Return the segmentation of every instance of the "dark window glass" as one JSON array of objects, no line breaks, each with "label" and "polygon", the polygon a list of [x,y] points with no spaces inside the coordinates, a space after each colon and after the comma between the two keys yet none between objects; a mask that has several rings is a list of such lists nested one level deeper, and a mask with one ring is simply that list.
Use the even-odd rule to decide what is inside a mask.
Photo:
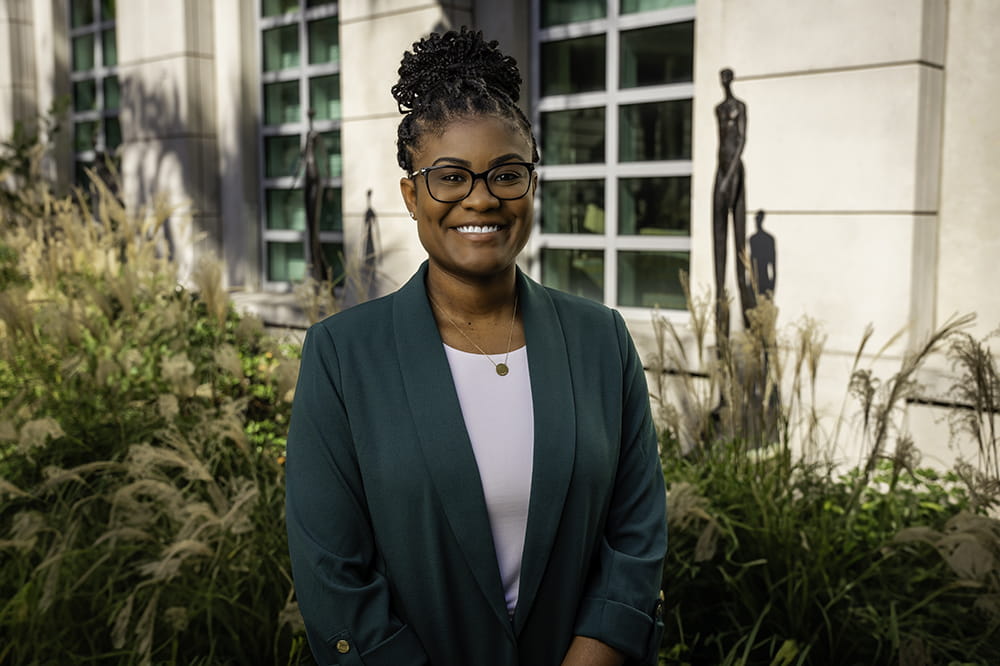
[{"label": "dark window glass", "polygon": [[692,101],[688,99],[620,106],[619,127],[619,158],[621,162],[662,160],[686,160],[691,158],[691,115]]},{"label": "dark window glass", "polygon": [[76,152],[80,152],[89,151],[94,149],[97,136],[98,126],[98,121],[85,121],[75,123],[74,128],[74,148]]},{"label": "dark window glass", "polygon": [[93,3],[92,0],[71,0],[70,18],[71,22],[71,27],[79,27],[94,23]]},{"label": "dark window glass", "polygon": [[340,79],[339,75],[335,74],[326,76],[314,77],[309,80],[310,107],[315,111],[315,119],[320,120],[335,120],[341,118]]},{"label": "dark window glass", "polygon": [[105,134],[105,149],[110,152],[115,150],[122,142],[122,136],[119,118],[115,117],[109,117],[104,120]]},{"label": "dark window glass", "polygon": [[304,248],[304,242],[267,242],[268,266],[268,277],[269,281],[282,282],[300,281],[304,278],[306,271],[306,264]]},{"label": "dark window glass", "polygon": [[332,178],[339,178],[342,174],[341,138],[339,131],[332,131],[319,134],[322,142],[320,157],[324,161],[319,164],[322,176]]},{"label": "dark window glass", "polygon": [[542,278],[544,284],[560,290],[602,302],[604,298],[604,252],[600,250],[562,249],[545,248],[541,250]]},{"label": "dark window glass", "polygon": [[553,25],[602,18],[606,16],[607,5],[605,0],[543,0],[541,8],[541,19],[542,27],[548,27]]},{"label": "dark window glass", "polygon": [[695,4],[695,0],[621,0],[620,7],[620,12],[623,14],[640,12],[661,9],[691,5]]},{"label": "dark window glass", "polygon": [[77,81],[73,83],[73,105],[74,111],[87,111],[97,109],[97,101],[96,94],[97,88],[95,79],[87,79],[85,80]]},{"label": "dark window glass", "polygon": [[541,47],[541,62],[542,70],[541,79],[542,95],[565,94],[604,90],[606,86],[606,71],[605,35],[598,35],[562,41],[543,43]]},{"label": "dark window glass", "polygon": [[113,67],[118,64],[117,57],[116,29],[110,29],[102,32],[102,52],[103,66],[108,67]]},{"label": "dark window glass", "polygon": [[298,11],[299,7],[299,0],[263,0],[261,4],[261,11],[263,17],[277,16],[283,14]]},{"label": "dark window glass", "polygon": [[95,36],[91,33],[72,38],[72,46],[73,54],[72,61],[73,71],[81,71],[94,69],[95,65]]},{"label": "dark window glass", "polygon": [[299,84],[298,80],[294,80],[264,85],[265,106],[264,119],[265,124],[272,125],[284,123],[293,123],[301,121]]},{"label": "dark window glass", "polygon": [[298,134],[288,136],[271,136],[265,138],[265,174],[267,178],[292,177],[296,175],[294,172],[299,161],[300,155],[300,138]]},{"label": "dark window glass", "polygon": [[550,112],[544,113],[541,120],[542,130],[541,144],[544,150],[543,159],[546,164],[604,163],[605,159],[605,107],[592,108]]},{"label": "dark window glass", "polygon": [[309,64],[328,63],[335,63],[339,61],[339,45],[338,22],[337,17],[331,17],[309,22],[308,26],[309,54]]},{"label": "dark window glass", "polygon": [[619,180],[619,235],[688,235],[690,231],[690,176],[675,177],[631,178]]},{"label": "dark window glass", "polygon": [[111,76],[103,79],[104,107],[107,110],[115,110],[120,108],[120,90],[119,81],[117,76]]},{"label": "dark window glass", "polygon": [[101,0],[100,6],[101,8],[101,19],[104,21],[110,21],[115,19],[116,13],[116,0]]},{"label": "dark window glass", "polygon": [[689,252],[622,251],[618,253],[618,296],[617,301],[620,306],[652,308],[657,307],[667,309],[686,309],[686,301],[680,278],[681,271],[689,271]]},{"label": "dark window glass", "polygon": [[620,88],[626,88],[693,81],[693,48],[694,26],[693,22],[657,26],[622,32],[620,38],[621,55],[620,60]]},{"label": "dark window glass", "polygon": [[540,189],[541,209],[541,228],[544,233],[577,233],[600,234],[604,233],[604,180],[545,180]]},{"label": "dark window glass", "polygon": [[263,49],[264,71],[275,71],[299,66],[298,25],[290,25],[263,31]]}]

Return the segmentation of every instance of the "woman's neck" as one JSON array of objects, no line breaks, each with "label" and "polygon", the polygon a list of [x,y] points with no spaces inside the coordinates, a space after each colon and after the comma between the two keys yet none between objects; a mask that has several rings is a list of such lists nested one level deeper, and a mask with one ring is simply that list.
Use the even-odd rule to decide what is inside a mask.
[{"label": "woman's neck", "polygon": [[425,285],[430,299],[439,307],[445,308],[451,316],[468,320],[492,318],[505,314],[509,315],[513,304],[516,285],[516,270],[512,267],[510,271],[482,279],[468,279],[438,270],[429,270]]}]

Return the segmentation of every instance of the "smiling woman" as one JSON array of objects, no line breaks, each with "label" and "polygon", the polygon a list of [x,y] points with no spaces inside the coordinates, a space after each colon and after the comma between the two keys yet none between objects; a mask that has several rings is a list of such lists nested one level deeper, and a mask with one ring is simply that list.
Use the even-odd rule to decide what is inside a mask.
[{"label": "smiling woman", "polygon": [[420,40],[403,57],[393,94],[404,114],[397,137],[401,193],[429,258],[408,283],[392,295],[351,308],[312,327],[306,338],[288,442],[287,520],[296,589],[314,655],[320,663],[387,665],[560,666],[654,664],[662,625],[658,618],[660,577],[666,546],[665,498],[643,369],[620,315],[599,304],[542,287],[517,270],[516,259],[532,232],[538,153],[531,126],[517,104],[521,79],[514,62],[478,33],[461,30]]}]

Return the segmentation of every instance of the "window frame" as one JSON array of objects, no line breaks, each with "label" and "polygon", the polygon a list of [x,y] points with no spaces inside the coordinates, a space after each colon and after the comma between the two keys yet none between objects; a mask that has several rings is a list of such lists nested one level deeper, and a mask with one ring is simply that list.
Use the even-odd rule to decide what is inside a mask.
[{"label": "window frame", "polygon": [[[694,99],[694,81],[619,89],[621,33],[636,29],[696,20],[696,4],[625,14],[619,12],[620,0],[608,0],[606,17],[541,28],[542,0],[532,0],[532,51],[530,79],[533,123],[540,133],[543,115],[547,112],[597,107],[605,109],[605,128],[604,163],[544,165],[545,144],[540,145],[543,161],[538,167],[540,195],[536,200],[536,222],[529,248],[528,266],[530,274],[537,280],[542,280],[542,252],[548,249],[602,250],[604,254],[604,303],[634,317],[648,316],[651,308],[619,305],[618,252],[638,251],[686,252],[690,258],[692,243],[692,230],[686,235],[619,235],[619,181],[623,178],[659,177],[692,177],[693,159],[632,162],[619,162],[619,109],[624,106],[643,103]],[[541,51],[544,43],[598,35],[605,35],[606,63],[605,90],[541,96]],[[548,180],[602,180],[604,185],[604,234],[559,233],[543,231],[541,218],[544,183]],[[664,310],[682,316],[687,312],[680,310]]]}]

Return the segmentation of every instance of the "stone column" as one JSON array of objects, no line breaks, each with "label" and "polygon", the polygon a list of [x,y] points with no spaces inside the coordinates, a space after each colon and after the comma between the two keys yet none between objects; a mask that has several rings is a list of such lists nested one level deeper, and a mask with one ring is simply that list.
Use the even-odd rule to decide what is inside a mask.
[{"label": "stone column", "polygon": [[117,4],[117,31],[120,79],[122,90],[122,174],[126,200],[133,206],[150,203],[155,195],[165,195],[174,208],[167,231],[169,244],[185,276],[201,254],[220,252],[221,238],[219,215],[219,155],[216,107],[216,77],[213,3],[200,0],[131,0]]},{"label": "stone column", "polygon": [[31,0],[4,0],[0,5],[0,138],[5,140],[10,137],[17,121],[31,121],[37,114],[37,99],[33,17]]}]

